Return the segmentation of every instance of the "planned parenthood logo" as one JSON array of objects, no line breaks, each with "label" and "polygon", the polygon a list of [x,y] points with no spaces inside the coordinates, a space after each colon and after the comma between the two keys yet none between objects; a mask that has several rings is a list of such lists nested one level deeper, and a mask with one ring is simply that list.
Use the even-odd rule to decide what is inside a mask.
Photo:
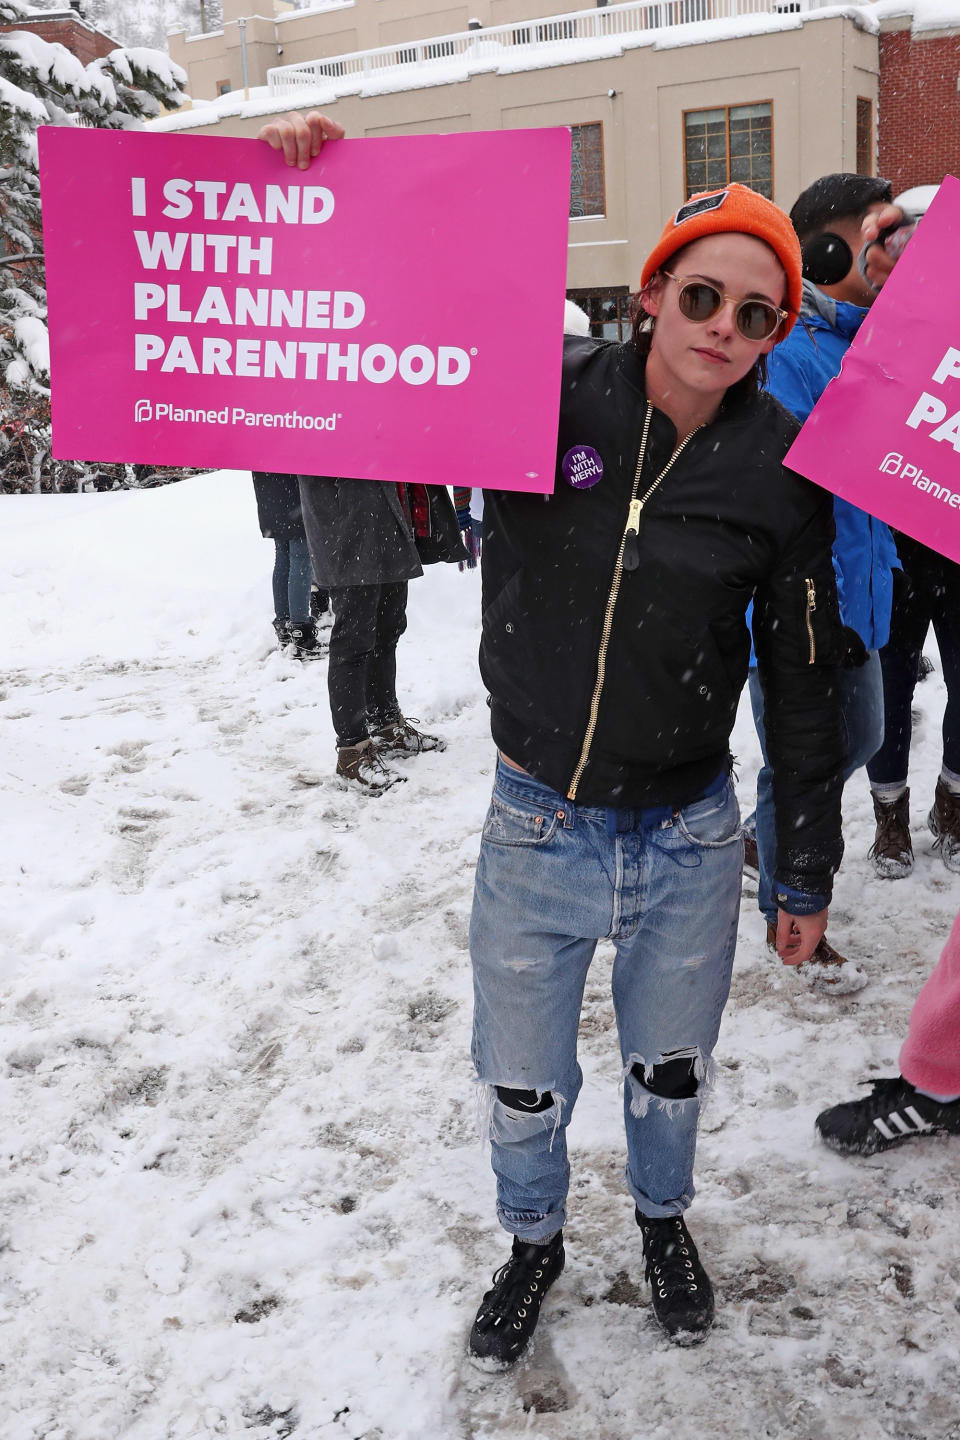
[{"label": "planned parenthood logo", "polygon": [[878,468],[880,473],[898,476],[901,480],[910,482],[912,486],[925,493],[931,498],[942,501],[951,508],[960,509],[960,492],[952,491],[948,486],[940,485],[933,479],[924,473],[920,466],[910,462],[899,452],[889,452]]},{"label": "planned parenthood logo", "polygon": [[134,418],[136,423],[151,421],[169,425],[203,425],[291,430],[336,431],[343,418],[343,412],[334,412],[326,416],[306,414],[297,411],[275,412],[250,411],[238,406],[206,409],[179,406],[168,402],[139,399],[135,405]]}]

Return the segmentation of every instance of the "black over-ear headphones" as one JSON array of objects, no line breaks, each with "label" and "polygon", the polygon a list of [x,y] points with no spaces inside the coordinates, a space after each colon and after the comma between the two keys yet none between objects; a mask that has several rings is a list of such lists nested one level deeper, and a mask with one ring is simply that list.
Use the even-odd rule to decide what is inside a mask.
[{"label": "black over-ear headphones", "polygon": [[823,232],[814,237],[802,247],[802,276],[817,286],[835,285],[845,278],[853,263],[853,253],[847,242],[838,234],[831,232]]}]

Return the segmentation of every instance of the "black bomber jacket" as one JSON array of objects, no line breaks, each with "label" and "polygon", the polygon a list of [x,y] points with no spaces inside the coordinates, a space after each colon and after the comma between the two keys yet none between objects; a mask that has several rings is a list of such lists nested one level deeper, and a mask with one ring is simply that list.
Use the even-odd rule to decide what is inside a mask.
[{"label": "black bomber jacket", "polygon": [[493,740],[506,755],[548,785],[580,804],[605,807],[684,806],[731,766],[729,740],[747,673],[750,643],[745,611],[754,600],[754,640],[765,703],[767,751],[773,769],[777,835],[776,881],[796,891],[828,897],[841,854],[840,803],[845,740],[837,677],[841,630],[831,552],[833,525],[831,497],[782,465],[799,425],[772,396],[727,397],[717,419],[694,433],[640,512],[635,535],[624,545],[631,500],[652,486],[677,447],[676,429],[662,411],[653,411],[640,484],[634,477],[646,412],[642,362],[632,345],[568,338],[565,343],[555,490],[550,496],[485,491],[481,671],[490,696]]}]

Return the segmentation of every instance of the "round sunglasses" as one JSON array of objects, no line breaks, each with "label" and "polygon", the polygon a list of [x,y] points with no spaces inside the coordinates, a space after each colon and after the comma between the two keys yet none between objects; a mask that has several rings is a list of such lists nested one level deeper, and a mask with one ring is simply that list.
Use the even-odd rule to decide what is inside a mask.
[{"label": "round sunglasses", "polygon": [[714,317],[728,300],[735,303],[735,318],[737,328],[742,337],[751,342],[762,342],[771,338],[790,312],[762,299],[744,298],[739,300],[722,292],[713,284],[705,280],[688,279],[662,269],[661,273],[679,284],[678,303],[681,314],[693,323],[702,324]]}]

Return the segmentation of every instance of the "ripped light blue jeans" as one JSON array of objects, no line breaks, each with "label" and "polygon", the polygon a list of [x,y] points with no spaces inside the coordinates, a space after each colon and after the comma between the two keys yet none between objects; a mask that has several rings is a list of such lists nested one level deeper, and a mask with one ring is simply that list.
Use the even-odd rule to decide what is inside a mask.
[{"label": "ripped light blue jeans", "polygon": [[[612,988],[624,1080],[627,1188],[641,1212],[655,1218],[682,1213],[694,1198],[693,1168],[702,1084],[707,1076],[731,979],[740,899],[743,842],[737,800],[731,782],[681,810],[617,811],[583,807],[500,761],[479,855],[470,937],[475,997],[473,1061],[489,1105],[491,1150],[501,1224],[525,1241],[547,1238],[564,1225],[569,1177],[565,1132],[583,1081],[577,1058],[577,1037],[585,980],[599,939],[610,938],[616,949]],[[672,1060],[690,1060],[700,1086],[692,1098],[664,1100],[645,1087],[654,1067]],[[533,1114],[501,1103],[496,1086],[551,1097],[550,1107]]]}]

